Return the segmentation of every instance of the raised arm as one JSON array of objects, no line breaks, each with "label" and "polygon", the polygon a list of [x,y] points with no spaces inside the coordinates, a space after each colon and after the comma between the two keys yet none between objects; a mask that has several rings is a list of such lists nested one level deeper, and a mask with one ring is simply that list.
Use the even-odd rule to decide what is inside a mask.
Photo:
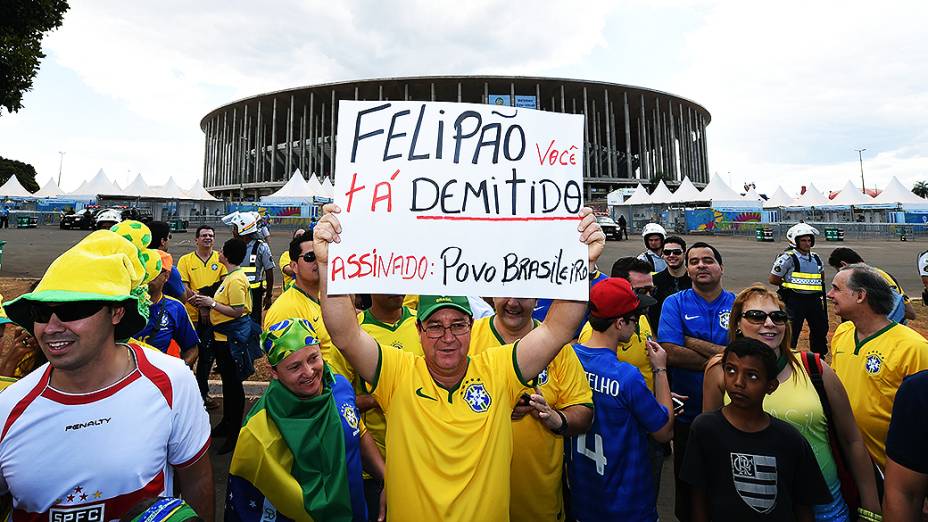
[{"label": "raised arm", "polygon": [[360,328],[354,305],[349,295],[328,296],[327,287],[328,271],[327,264],[329,243],[340,242],[341,226],[336,214],[342,210],[334,204],[327,204],[322,208],[325,214],[315,226],[313,236],[314,251],[319,269],[320,283],[320,298],[323,320],[334,344],[363,379],[368,382],[374,382],[380,355],[378,345],[374,339]]},{"label": "raised arm", "polygon": [[[587,301],[571,301],[555,300],[552,304],[542,325],[534,329],[519,342],[517,350],[517,361],[521,374],[526,378],[533,377],[542,371],[553,359],[562,347],[571,341],[587,310]],[[578,228],[580,241],[588,245],[588,257],[592,275],[596,261],[602,253],[605,243],[605,237],[590,208],[585,206],[579,213],[581,220]]]}]

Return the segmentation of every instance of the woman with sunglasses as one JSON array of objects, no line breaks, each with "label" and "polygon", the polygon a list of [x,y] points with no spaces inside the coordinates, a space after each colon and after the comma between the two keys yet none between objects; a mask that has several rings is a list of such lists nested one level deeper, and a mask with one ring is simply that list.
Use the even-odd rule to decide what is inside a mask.
[{"label": "woman with sunglasses", "polygon": [[[764,399],[764,408],[770,415],[790,423],[805,437],[812,447],[819,465],[833,496],[832,503],[814,506],[815,520],[821,522],[857,520],[857,513],[851,514],[842,494],[837,465],[832,454],[829,439],[829,420],[810,378],[795,352],[789,349],[790,327],[784,304],[775,293],[757,282],[738,294],[732,306],[729,324],[729,340],[745,336],[759,340],[771,348],[778,357],[778,388]],[[822,375],[833,422],[841,449],[860,495],[861,508],[872,512],[880,512],[880,506],[872,466],[853,416],[845,390],[833,371],[822,360]],[[725,396],[723,372],[720,355],[709,360],[706,368],[703,392],[703,412],[719,409],[729,399]]]}]

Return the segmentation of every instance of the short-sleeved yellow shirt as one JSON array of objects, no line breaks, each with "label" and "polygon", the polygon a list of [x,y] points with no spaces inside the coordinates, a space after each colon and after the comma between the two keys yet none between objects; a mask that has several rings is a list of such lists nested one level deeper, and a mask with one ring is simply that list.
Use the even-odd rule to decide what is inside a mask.
[{"label": "short-sleeved yellow shirt", "polygon": [[322,319],[321,307],[317,297],[308,295],[298,286],[294,285],[279,296],[265,313],[263,329],[267,330],[270,326],[286,319],[299,318],[307,319],[312,325],[317,335],[324,361],[328,364],[332,371],[342,375],[352,383],[355,378],[355,373],[352,367],[340,352],[334,345]]},{"label": "short-sleeved yellow shirt", "polygon": [[[654,379],[645,343],[648,337],[654,337],[650,324],[646,315],[641,315],[639,321],[638,330],[627,342],[619,343],[616,350],[618,360],[628,363],[636,367],[644,378],[649,389],[654,392]],[[592,335],[593,330],[588,321],[584,326],[578,340],[580,344],[586,344]]]},{"label": "short-sleeved yellow shirt", "polygon": [[290,288],[293,282],[293,277],[284,272],[284,268],[290,266],[291,260],[289,250],[285,250],[281,255],[278,262],[278,267],[280,268],[283,279],[283,285],[282,287],[284,291]]},{"label": "short-sleeved yellow shirt", "polygon": [[[394,324],[385,323],[378,320],[367,310],[358,314],[360,327],[385,348],[393,348],[422,356],[423,352],[416,324],[416,312],[403,306],[401,318]],[[363,412],[362,416],[381,454],[385,456],[386,419],[381,408],[373,408]],[[357,388],[360,393],[367,393],[364,389]]]},{"label": "short-sleeved yellow shirt", "polygon": [[[193,291],[212,285],[221,280],[228,273],[225,267],[219,260],[219,252],[213,251],[205,262],[194,251],[180,257],[176,265],[182,281]],[[195,324],[199,317],[197,308],[185,302],[185,308],[191,319]]]},{"label": "short-sleeved yellow shirt", "polygon": [[928,368],[928,341],[917,332],[906,326],[893,323],[865,339],[857,340],[854,323],[847,321],[838,326],[831,340],[832,358],[832,367],[846,389],[856,421],[862,433],[866,447],[874,460],[883,470],[886,462],[885,442],[891,417],[895,395],[904,378]]},{"label": "short-sleeved yellow shirt", "polygon": [[[243,306],[245,310],[245,314],[250,314],[252,307],[252,301],[249,283],[243,270],[237,269],[231,272],[227,275],[218,289],[214,297],[215,301],[222,304],[234,307]],[[213,325],[218,325],[233,320],[233,318],[220,313],[214,309],[210,311],[210,320]],[[215,331],[214,336],[216,341],[226,341],[228,337],[224,334]]]},{"label": "short-sleeved yellow shirt", "polygon": [[[510,521],[564,520],[566,515],[563,507],[562,476],[564,438],[554,434],[533,417],[527,416],[512,422],[513,448],[510,483]],[[593,406],[592,393],[584,370],[572,347],[567,344],[537,378],[537,384],[546,401],[554,408],[561,409],[577,405]],[[494,347],[504,345],[504,340],[493,324],[493,315],[476,320],[472,329],[470,351],[472,356]],[[524,393],[533,393],[531,389],[525,388]]]},{"label": "short-sleeved yellow shirt", "polygon": [[403,305],[413,310],[417,310],[419,301],[419,295],[415,294],[406,295],[404,299]]},{"label": "short-sleeved yellow shirt", "polygon": [[512,431],[511,412],[524,386],[516,366],[514,345],[505,345],[469,357],[467,370],[461,382],[449,390],[433,381],[423,357],[404,351],[380,347],[380,358],[371,393],[384,410],[387,420],[387,450],[389,457],[385,480],[391,520],[466,521],[479,520],[496,521],[509,519],[510,463],[512,452]]}]

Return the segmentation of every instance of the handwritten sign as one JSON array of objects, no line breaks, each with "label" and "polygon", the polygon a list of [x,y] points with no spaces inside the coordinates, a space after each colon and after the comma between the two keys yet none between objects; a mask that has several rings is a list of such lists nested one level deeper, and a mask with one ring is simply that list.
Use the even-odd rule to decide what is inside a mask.
[{"label": "handwritten sign", "polygon": [[588,248],[579,241],[577,212],[583,207],[582,175],[583,117],[511,107],[459,103],[341,101],[339,106],[336,161],[335,201],[341,208],[342,242],[330,246],[329,292],[333,294],[358,293],[390,293],[557,298],[584,300],[588,299]]}]

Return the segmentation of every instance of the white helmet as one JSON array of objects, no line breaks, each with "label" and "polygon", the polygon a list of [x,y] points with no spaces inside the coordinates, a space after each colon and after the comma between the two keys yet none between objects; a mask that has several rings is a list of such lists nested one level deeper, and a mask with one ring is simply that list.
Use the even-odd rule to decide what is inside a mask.
[{"label": "white helmet", "polygon": [[115,224],[122,222],[122,217],[121,213],[117,210],[113,209],[108,209],[101,212],[97,215],[95,220],[97,225],[106,222],[110,222]]},{"label": "white helmet", "polygon": [[256,212],[242,212],[236,211],[222,218],[222,223],[235,227],[239,235],[246,235],[254,233],[257,231],[258,223],[261,215]]},{"label": "white helmet", "polygon": [[806,236],[811,236],[812,246],[814,246],[815,240],[815,236],[819,235],[819,231],[815,228],[805,223],[799,223],[789,228],[786,234],[787,241],[790,246],[794,248],[797,246],[796,241],[799,237]]},{"label": "white helmet", "polygon": [[646,240],[648,235],[657,234],[661,236],[662,240],[666,238],[666,231],[660,224],[654,223],[649,223],[644,226],[641,236]]}]

